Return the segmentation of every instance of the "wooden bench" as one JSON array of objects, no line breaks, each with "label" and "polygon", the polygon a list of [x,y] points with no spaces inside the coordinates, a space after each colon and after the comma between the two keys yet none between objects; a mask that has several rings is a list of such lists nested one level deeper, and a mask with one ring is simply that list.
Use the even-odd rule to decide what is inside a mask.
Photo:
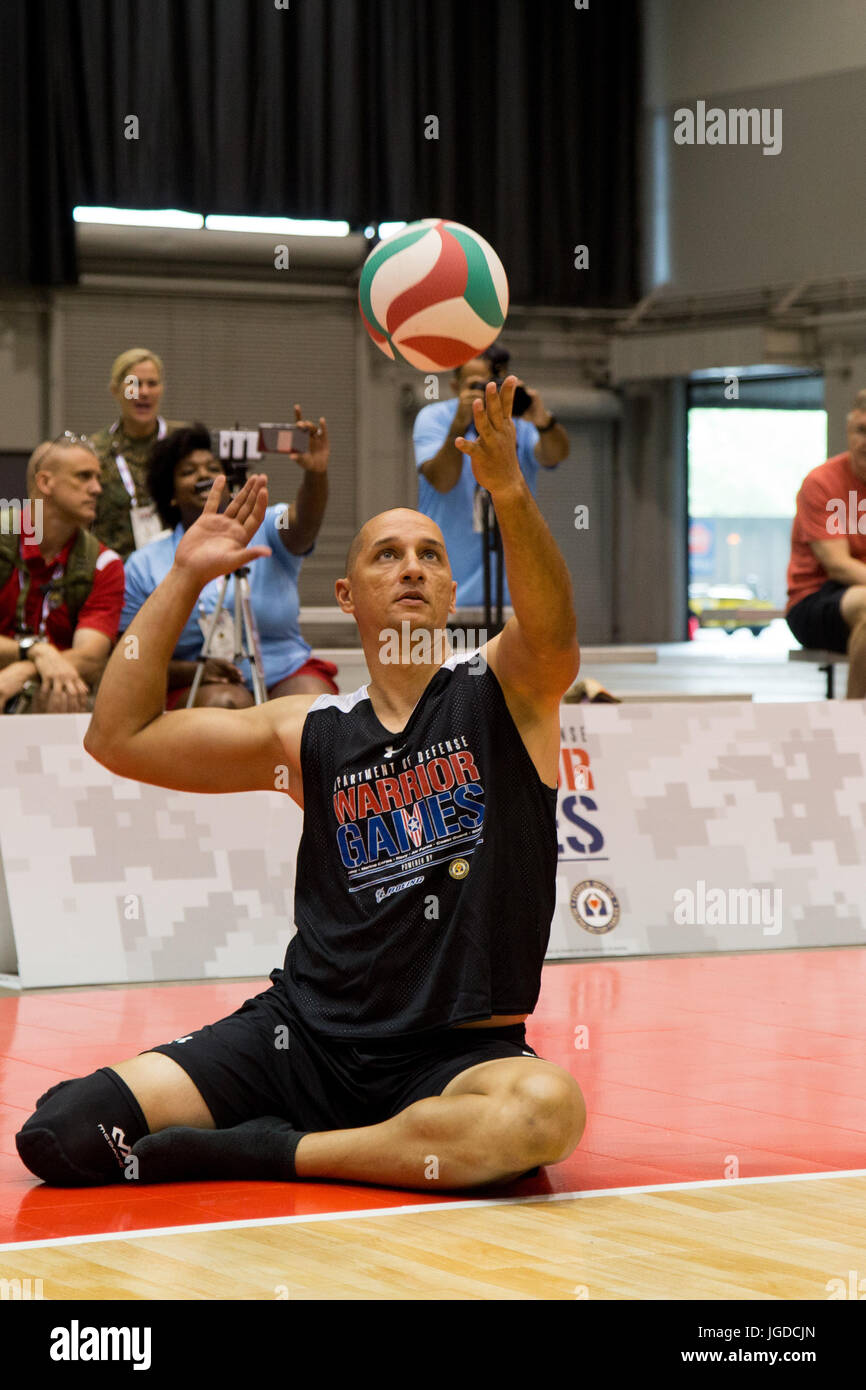
[{"label": "wooden bench", "polygon": [[848,658],[847,654],[818,649],[807,649],[801,648],[788,651],[789,660],[817,664],[820,671],[826,674],[827,682],[826,699],[834,699],[834,671],[836,666],[842,664],[848,664]]},{"label": "wooden bench", "polygon": [[[727,630],[725,623],[733,623],[735,628],[749,628],[756,636],[755,629],[762,630],[776,620],[786,616],[784,609],[725,608],[707,608],[693,615],[698,617],[698,625],[705,630]],[[705,617],[709,620],[704,622]]]},{"label": "wooden bench", "polygon": [[742,701],[753,702],[752,692],[732,691],[700,692],[678,691],[633,691],[628,693],[623,693],[618,697],[621,703],[693,703]]}]

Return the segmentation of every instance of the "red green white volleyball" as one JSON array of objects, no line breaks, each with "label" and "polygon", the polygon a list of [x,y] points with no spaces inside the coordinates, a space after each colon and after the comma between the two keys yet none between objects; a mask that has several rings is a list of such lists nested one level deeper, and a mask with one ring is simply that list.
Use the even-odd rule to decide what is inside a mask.
[{"label": "red green white volleyball", "polygon": [[359,288],[360,313],[369,335],[385,355],[428,373],[455,369],[482,353],[498,337],[508,311],[508,282],[501,261],[487,241],[471,229],[455,222],[434,218],[412,223],[381,242],[371,251],[362,269]]}]

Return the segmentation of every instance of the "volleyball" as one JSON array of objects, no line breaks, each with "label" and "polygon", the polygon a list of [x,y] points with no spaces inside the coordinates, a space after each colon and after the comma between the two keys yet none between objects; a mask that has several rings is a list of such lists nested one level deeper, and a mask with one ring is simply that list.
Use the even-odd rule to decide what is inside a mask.
[{"label": "volleyball", "polygon": [[426,373],[458,368],[485,350],[498,337],[508,310],[508,282],[502,262],[487,241],[471,229],[453,221],[432,218],[412,223],[378,244],[369,254],[362,269],[359,288],[359,305],[363,322],[374,343],[392,360],[400,360]]}]

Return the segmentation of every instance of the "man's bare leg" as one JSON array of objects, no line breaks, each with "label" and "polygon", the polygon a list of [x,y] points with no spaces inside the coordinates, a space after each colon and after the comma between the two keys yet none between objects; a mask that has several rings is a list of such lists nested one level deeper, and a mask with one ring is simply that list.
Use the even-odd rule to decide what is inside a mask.
[{"label": "man's bare leg", "polygon": [[333,693],[331,685],[322,678],[309,674],[299,676],[288,676],[269,689],[268,694],[269,700],[295,694],[313,694],[317,695]]},{"label": "man's bare leg", "polygon": [[[566,1070],[542,1059],[510,1058],[478,1064],[455,1076],[440,1096],[419,1100],[388,1121],[370,1126],[304,1134],[294,1150],[295,1177],[355,1181],[424,1190],[465,1189],[509,1180],[536,1166],[560,1162],[578,1145],[585,1125],[584,1101],[577,1083]],[[214,1122],[198,1090],[180,1066],[162,1054],[148,1053],[114,1068],[134,1092],[154,1136],[167,1129],[165,1139],[173,1153],[148,1138],[133,1149],[141,1158],[141,1181],[189,1180],[227,1174],[204,1169],[231,1149],[232,1177],[291,1180],[290,1124],[272,1117],[196,1139],[182,1129],[214,1130]],[[263,1173],[257,1165],[267,1148],[270,1170]]]},{"label": "man's bare leg", "polygon": [[563,1069],[541,1059],[513,1058],[481,1063],[454,1077],[441,1096],[420,1100],[383,1124],[357,1129],[307,1134],[300,1142],[294,1159],[297,1177],[351,1180],[425,1190],[467,1188],[513,1178],[533,1167],[561,1161],[577,1147],[585,1126],[585,1108],[578,1083]]},{"label": "man's bare leg", "polygon": [[151,1133],[155,1133],[165,1128],[178,1125],[206,1129],[216,1129],[215,1122],[197,1087],[179,1064],[163,1053],[147,1052],[134,1058],[112,1065],[110,1069],[120,1076],[133,1093],[143,1112]]},{"label": "man's bare leg", "polygon": [[840,611],[850,630],[847,651],[849,663],[847,693],[847,699],[861,699],[866,697],[866,585],[853,585],[846,589],[841,598]]}]

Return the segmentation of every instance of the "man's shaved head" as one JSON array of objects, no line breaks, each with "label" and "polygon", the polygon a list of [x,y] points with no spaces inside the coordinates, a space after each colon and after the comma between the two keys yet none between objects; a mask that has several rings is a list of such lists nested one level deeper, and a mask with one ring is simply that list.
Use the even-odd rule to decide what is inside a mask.
[{"label": "man's shaved head", "polygon": [[348,550],[345,573],[346,577],[350,579],[359,556],[367,544],[371,544],[377,532],[381,532],[383,538],[399,529],[400,517],[422,518],[429,528],[429,534],[445,546],[440,528],[426,515],[411,508],[397,508],[379,514],[368,520],[354,538]]},{"label": "man's shaved head", "polygon": [[56,471],[57,463],[57,456],[51,454],[53,446],[51,441],[44,441],[35,448],[28,461],[26,473],[26,488],[28,495],[32,496],[35,490],[35,482],[37,474],[44,469],[51,471]]},{"label": "man's shaved head", "polygon": [[80,436],[67,434],[52,441],[45,440],[35,448],[28,461],[26,473],[26,489],[30,504],[40,510],[45,507],[47,517],[53,518],[58,527],[82,527],[89,530],[96,517],[98,499],[101,493],[99,460],[89,443]]},{"label": "man's shaved head", "polygon": [[335,598],[343,612],[354,616],[371,673],[391,657],[381,658],[381,646],[395,633],[409,629],[444,630],[450,613],[455,611],[456,582],[452,576],[444,537],[435,522],[423,512],[407,507],[398,507],[372,516],[353,539],[346,558],[346,574],[335,582]]},{"label": "man's shaved head", "polygon": [[36,490],[36,477],[42,470],[56,475],[69,455],[85,452],[95,459],[93,448],[79,436],[68,435],[54,440],[45,440],[35,448],[28,461],[26,472],[26,489],[30,497],[34,497]]},{"label": "man's shaved head", "polygon": [[345,576],[350,579],[357,559],[364,545],[364,535],[365,527],[362,527],[351,542],[347,555],[345,566]]}]

